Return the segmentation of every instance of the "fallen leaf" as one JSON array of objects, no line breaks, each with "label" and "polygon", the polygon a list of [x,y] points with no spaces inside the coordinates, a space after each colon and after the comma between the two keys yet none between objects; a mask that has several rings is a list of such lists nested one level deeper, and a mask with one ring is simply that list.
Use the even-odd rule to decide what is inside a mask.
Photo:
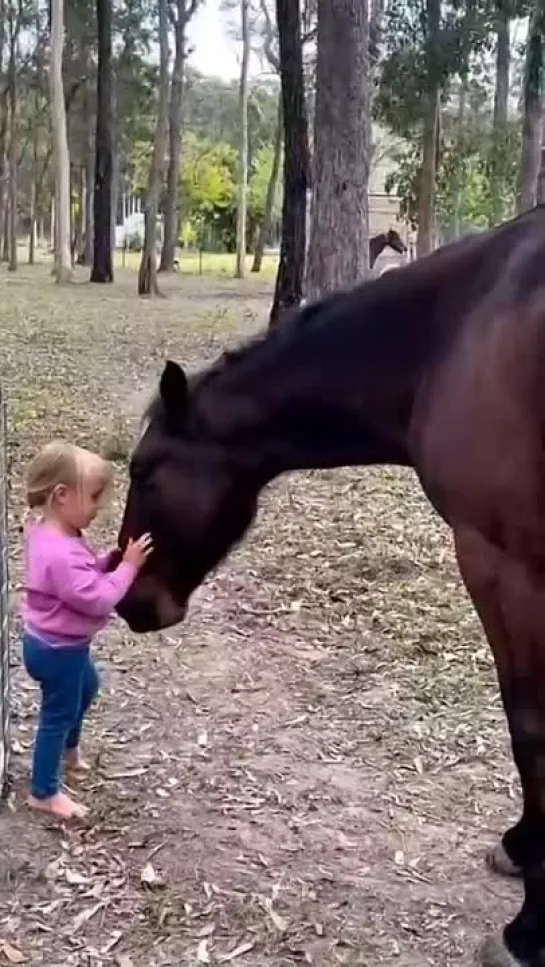
[{"label": "fallen leaf", "polygon": [[164,881],[156,872],[152,864],[148,862],[142,869],[140,879],[142,884],[150,888],[155,889],[164,887]]},{"label": "fallen leaf", "polygon": [[207,964],[210,963],[210,957],[208,952],[207,945],[208,941],[204,938],[199,944],[197,952],[197,959],[199,963],[203,963]]},{"label": "fallen leaf", "polygon": [[207,746],[208,742],[207,731],[203,731],[199,734],[198,739],[198,745],[203,748]]},{"label": "fallen leaf", "polygon": [[134,967],[133,962],[129,955],[121,953],[116,956],[115,961],[116,967]]},{"label": "fallen leaf", "polygon": [[103,900],[93,906],[85,909],[78,914],[74,919],[71,929],[72,933],[78,931],[80,927],[93,917],[94,915],[106,905]]},{"label": "fallen leaf", "polygon": [[206,925],[196,933],[196,938],[201,938],[210,936],[215,930],[215,924],[211,923],[211,924]]},{"label": "fallen leaf", "polygon": [[250,942],[246,942],[237,947],[233,950],[223,955],[218,956],[217,959],[219,963],[227,963],[244,954],[254,949],[255,943],[251,941]]},{"label": "fallen leaf", "polygon": [[66,868],[65,872],[65,876],[67,881],[70,885],[86,885],[90,882],[89,878],[85,877],[76,871]]},{"label": "fallen leaf", "polygon": [[20,949],[16,948],[6,941],[1,941],[0,951],[10,964],[22,964],[27,959]]},{"label": "fallen leaf", "polygon": [[264,905],[273,923],[277,929],[281,932],[285,932],[288,925],[288,921],[284,918],[279,915],[274,909],[272,905],[272,900],[269,898],[265,900]]}]

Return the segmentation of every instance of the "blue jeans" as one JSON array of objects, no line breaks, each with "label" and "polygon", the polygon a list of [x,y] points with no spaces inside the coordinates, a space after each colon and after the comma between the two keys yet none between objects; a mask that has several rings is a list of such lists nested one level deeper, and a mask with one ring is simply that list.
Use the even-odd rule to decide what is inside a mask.
[{"label": "blue jeans", "polygon": [[99,683],[98,675],[90,656],[90,646],[89,642],[63,647],[52,647],[29,634],[23,634],[23,659],[27,672],[41,687],[42,699],[33,757],[31,788],[33,796],[39,799],[49,798],[59,791],[61,764],[65,751],[78,747],[84,717],[98,691]]}]

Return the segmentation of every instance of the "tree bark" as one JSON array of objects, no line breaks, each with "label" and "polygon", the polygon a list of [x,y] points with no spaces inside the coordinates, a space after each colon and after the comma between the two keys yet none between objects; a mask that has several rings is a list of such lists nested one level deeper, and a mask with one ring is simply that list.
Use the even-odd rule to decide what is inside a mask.
[{"label": "tree bark", "polygon": [[236,235],[236,260],[235,277],[241,279],[245,274],[246,245],[247,200],[248,180],[248,72],[250,51],[249,0],[240,0],[242,40],[242,52],[239,94],[239,124],[240,130],[238,170]]},{"label": "tree bark", "polygon": [[417,257],[423,257],[432,251],[434,243],[435,213],[435,190],[438,161],[438,141],[440,117],[439,50],[439,39],[441,8],[441,0],[426,0],[428,51],[427,88],[424,97],[425,110],[423,123],[422,156],[419,184],[418,203],[418,230],[416,243]]},{"label": "tree bark", "polygon": [[304,79],[300,10],[299,0],[276,0],[280,66],[282,107],[284,134],[284,165],[282,223],[282,233],[279,264],[269,322],[270,326],[277,325],[285,313],[299,306],[302,298],[306,247],[306,205],[309,180],[309,151]]},{"label": "tree bark", "polygon": [[79,165],[77,171],[77,208],[74,220],[73,251],[73,255],[75,264],[81,265],[84,245],[83,235],[84,231],[85,207],[85,170],[83,166]]},{"label": "tree bark", "polygon": [[511,56],[510,43],[510,30],[511,14],[510,5],[504,0],[497,0],[496,29],[496,65],[491,156],[491,181],[492,201],[488,224],[492,227],[500,222],[504,216],[503,187],[505,166],[506,136],[508,120],[508,106]]},{"label": "tree bark", "polygon": [[261,271],[265,246],[271,222],[272,212],[277,192],[282,151],[283,131],[282,100],[279,96],[273,158],[270,176],[268,182],[263,216],[259,230],[251,272],[256,274]]},{"label": "tree bark", "polygon": [[367,275],[369,266],[368,211],[367,197],[369,164],[368,61],[368,19],[367,0],[318,0],[317,70],[314,146],[312,211],[307,273],[307,298],[314,299],[327,292],[361,281]]},{"label": "tree bark", "polygon": [[[5,153],[6,145],[7,123],[7,91],[5,87],[0,97],[0,243],[3,237],[5,220],[7,216],[6,165],[6,158]],[[5,0],[0,0],[0,66],[3,71],[5,42],[6,36],[6,9]]]},{"label": "tree bark", "polygon": [[9,109],[9,151],[8,155],[9,177],[9,256],[8,269],[16,272],[18,265],[17,240],[17,175],[18,161],[17,157],[18,139],[18,112],[16,75],[19,26],[19,20],[14,3],[10,6],[9,23],[10,51],[8,71]]},{"label": "tree bark", "polygon": [[39,203],[38,192],[39,170],[39,144],[40,122],[41,96],[40,96],[43,67],[40,27],[40,11],[39,2],[36,2],[35,15],[35,22],[36,44],[35,50],[36,66],[36,77],[34,99],[34,116],[32,130],[33,152],[33,163],[30,190],[29,229],[28,264],[32,266],[35,262],[35,251],[37,236],[37,224]]},{"label": "tree bark", "polygon": [[64,33],[64,0],[51,0],[51,59],[49,72],[51,97],[53,153],[55,176],[55,236],[53,273],[57,282],[69,281],[72,276],[70,241],[70,166],[67,136],[66,114],[62,72]]},{"label": "tree bark", "polygon": [[168,0],[159,0],[159,35],[160,57],[158,113],[149,174],[146,211],[145,216],[145,237],[138,279],[138,291],[140,295],[158,294],[156,250],[157,244],[157,220],[160,196],[163,182],[168,131],[169,71],[168,14],[167,4]]},{"label": "tree bark", "polygon": [[95,164],[94,128],[93,119],[93,115],[88,104],[88,134],[85,171],[85,216],[84,245],[82,255],[82,264],[90,266],[93,260],[94,244],[94,196]]},{"label": "tree bark", "polygon": [[529,27],[526,56],[523,101],[524,103],[519,191],[517,201],[517,211],[521,213],[533,207],[536,202],[537,185],[540,162],[540,153],[542,126],[543,56],[543,38],[542,33],[544,18],[541,8],[541,0],[536,0]]},{"label": "tree bark", "polygon": [[196,7],[196,2],[192,2],[189,8],[186,8],[187,0],[176,0],[176,12],[174,22],[175,52],[172,76],[169,115],[169,158],[167,174],[167,186],[164,211],[164,232],[159,271],[173,271],[179,227],[179,185],[182,137],[184,79],[186,32],[186,26]]},{"label": "tree bark", "polygon": [[112,213],[112,16],[112,0],[96,0],[98,39],[97,96],[94,190],[94,211],[93,264],[90,281],[98,283],[108,283],[113,281],[111,212]]}]

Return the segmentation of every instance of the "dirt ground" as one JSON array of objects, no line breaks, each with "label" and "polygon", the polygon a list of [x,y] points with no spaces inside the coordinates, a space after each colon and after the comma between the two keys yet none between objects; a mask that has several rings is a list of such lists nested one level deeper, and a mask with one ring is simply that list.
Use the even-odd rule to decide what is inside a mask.
[{"label": "dirt ground", "polygon": [[[243,967],[291,967],[295,965],[469,965],[483,933],[500,926],[520,904],[520,886],[492,878],[483,865],[483,851],[518,811],[518,793],[488,648],[456,574],[447,530],[429,509],[410,473],[377,470],[301,474],[279,481],[263,495],[261,514],[247,542],[194,598],[188,623],[167,633],[135,638],[117,621],[96,646],[104,687],[87,732],[88,750],[97,768],[80,795],[92,806],[90,824],[81,830],[59,829],[30,815],[24,806],[37,694],[21,670],[14,622],[13,662],[14,790],[0,814],[0,963],[76,967],[149,967],[231,963]],[[114,288],[77,284],[59,291],[44,268],[23,269],[15,276],[0,274],[0,322],[3,376],[10,396],[12,507],[12,571],[14,610],[20,572],[21,468],[38,443],[59,434],[104,450],[118,465],[117,496],[96,537],[107,545],[116,536],[127,456],[146,397],[167,354],[196,367],[264,323],[271,294],[269,284],[183,277],[165,282],[166,299],[139,301],[133,273],[120,274]]]}]

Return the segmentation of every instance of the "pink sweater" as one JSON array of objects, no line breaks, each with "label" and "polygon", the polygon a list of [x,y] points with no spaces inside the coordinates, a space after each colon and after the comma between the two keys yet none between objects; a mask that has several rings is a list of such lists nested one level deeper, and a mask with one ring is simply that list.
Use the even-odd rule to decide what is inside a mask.
[{"label": "pink sweater", "polygon": [[98,556],[82,537],[72,537],[63,534],[47,523],[37,523],[29,527],[26,534],[26,578],[21,609],[25,630],[52,645],[64,645],[90,639],[107,624],[108,618],[114,607],[126,594],[136,575],[136,569],[131,563],[122,562],[112,573],[105,573],[109,555]]}]

